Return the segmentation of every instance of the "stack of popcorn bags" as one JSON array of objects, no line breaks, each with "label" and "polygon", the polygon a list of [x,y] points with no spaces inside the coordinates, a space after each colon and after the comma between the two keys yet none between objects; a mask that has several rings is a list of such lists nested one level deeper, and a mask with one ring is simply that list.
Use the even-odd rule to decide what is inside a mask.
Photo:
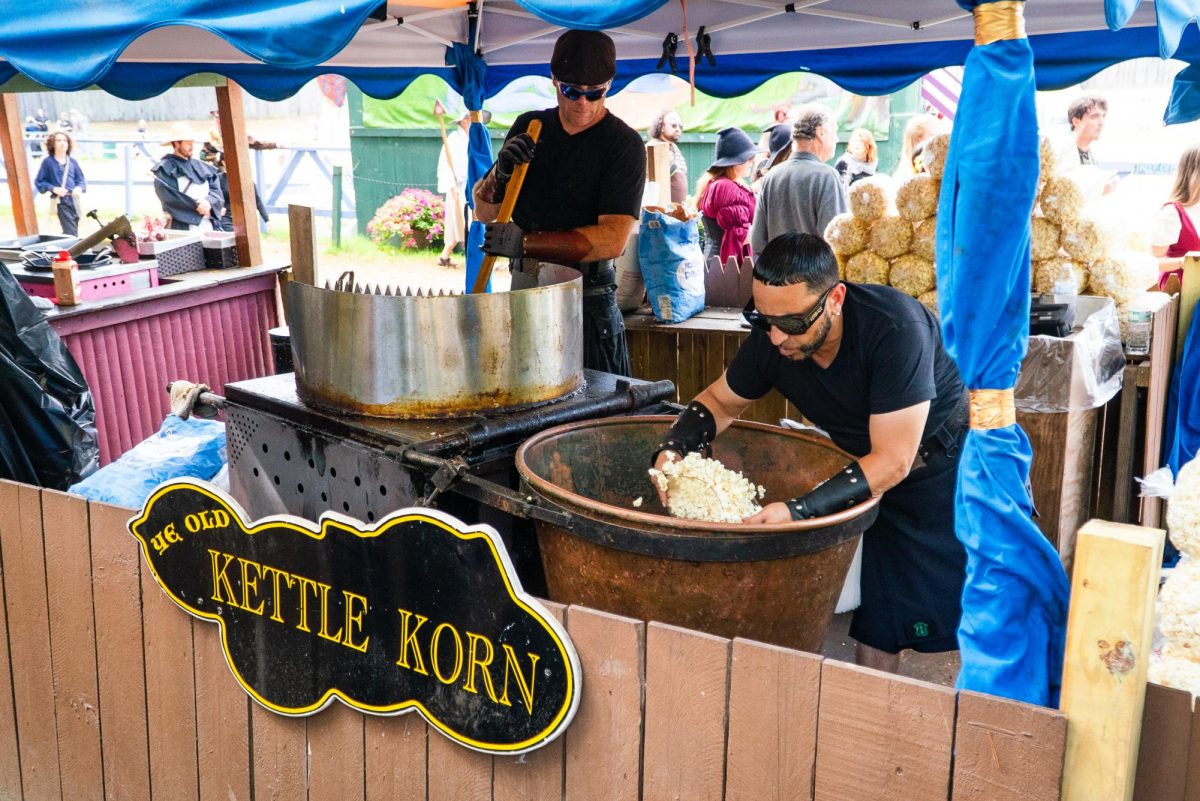
[{"label": "stack of popcorn bags", "polygon": [[[940,186],[951,135],[943,134],[931,139],[924,151],[927,173],[907,178],[892,194],[892,178],[880,175],[853,183],[849,190],[850,213],[836,216],[826,228],[825,238],[837,256],[842,278],[852,282],[890,285],[914,297],[936,313],[938,309],[934,247]],[[1040,144],[1040,175],[1032,225],[1032,287],[1035,292],[1052,293],[1056,281],[1068,271],[1074,274],[1078,293],[1111,297],[1116,302],[1120,319],[1125,321],[1128,304],[1157,279],[1157,263],[1152,255],[1133,252],[1113,253],[1120,237],[1085,213],[1085,195],[1073,178],[1055,171],[1053,148],[1044,137]]]},{"label": "stack of popcorn bags", "polygon": [[1200,695],[1200,458],[1181,467],[1168,503],[1167,520],[1171,540],[1183,555],[1162,588],[1158,602],[1158,628],[1166,640],[1159,656],[1152,658],[1149,668],[1149,679],[1160,684]]}]

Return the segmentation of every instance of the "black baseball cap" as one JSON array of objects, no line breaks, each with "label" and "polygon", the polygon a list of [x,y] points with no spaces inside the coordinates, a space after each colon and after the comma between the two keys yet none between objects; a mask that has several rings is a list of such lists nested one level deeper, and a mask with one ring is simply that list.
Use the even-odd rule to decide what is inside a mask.
[{"label": "black baseball cap", "polygon": [[570,29],[563,33],[556,41],[550,64],[552,76],[562,82],[583,86],[597,86],[608,82],[615,76],[616,66],[615,44],[609,36],[602,32]]}]

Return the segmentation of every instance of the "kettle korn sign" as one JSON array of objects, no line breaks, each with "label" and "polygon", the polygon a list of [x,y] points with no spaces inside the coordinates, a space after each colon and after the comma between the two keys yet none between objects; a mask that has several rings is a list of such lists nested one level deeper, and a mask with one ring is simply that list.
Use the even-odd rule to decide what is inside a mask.
[{"label": "kettle korn sign", "polygon": [[323,709],[336,697],[352,707],[374,714],[398,714],[414,709],[444,734],[467,747],[486,752],[516,754],[542,746],[565,730],[578,706],[580,674],[578,659],[563,629],[534,598],[524,594],[500,539],[488,526],[468,526],[433,509],[403,509],[370,526],[332,512],[322,516],[319,526],[297,517],[274,516],[249,524],[235,502],[216,488],[199,481],[177,480],[161,485],[129,525],[157,582],[174,602],[196,617],[218,623],[228,664],[240,685],[263,706],[283,715],[308,715]]}]

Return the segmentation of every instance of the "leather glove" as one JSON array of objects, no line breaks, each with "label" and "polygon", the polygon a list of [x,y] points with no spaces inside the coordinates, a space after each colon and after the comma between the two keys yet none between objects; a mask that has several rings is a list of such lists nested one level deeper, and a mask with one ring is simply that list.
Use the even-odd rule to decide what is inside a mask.
[{"label": "leather glove", "polygon": [[507,257],[511,260],[518,260],[524,257],[524,231],[515,223],[492,222],[486,224],[482,250],[488,254]]},{"label": "leather glove", "polygon": [[801,520],[830,515],[840,512],[867,501],[872,497],[872,493],[858,460],[851,462],[805,495],[786,501],[793,520]]},{"label": "leather glove", "polygon": [[494,167],[495,195],[497,200],[502,199],[505,189],[515,167],[519,164],[531,162],[534,154],[535,142],[527,133],[521,133],[507,140],[498,153]]}]

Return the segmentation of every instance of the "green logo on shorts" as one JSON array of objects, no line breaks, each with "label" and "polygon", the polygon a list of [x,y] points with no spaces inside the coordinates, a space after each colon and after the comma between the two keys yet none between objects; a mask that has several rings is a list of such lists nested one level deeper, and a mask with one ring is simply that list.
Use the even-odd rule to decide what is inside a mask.
[{"label": "green logo on shorts", "polygon": [[914,636],[920,638],[928,637],[930,634],[930,629],[928,624],[922,621],[916,621],[912,627]]}]

